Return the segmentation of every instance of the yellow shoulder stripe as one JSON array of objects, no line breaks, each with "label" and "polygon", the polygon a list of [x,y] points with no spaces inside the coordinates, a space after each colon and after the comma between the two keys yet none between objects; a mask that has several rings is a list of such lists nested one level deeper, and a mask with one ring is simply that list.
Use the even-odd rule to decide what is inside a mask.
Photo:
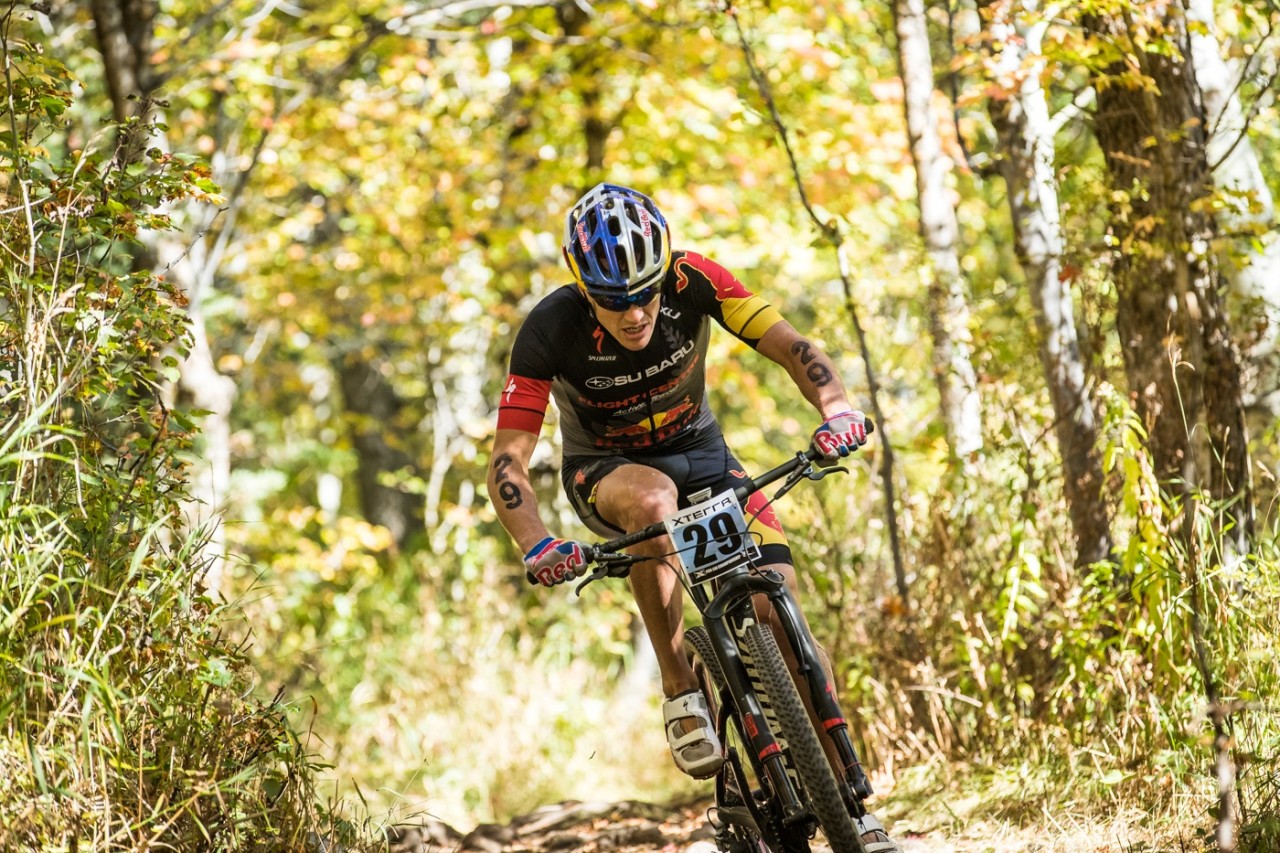
[{"label": "yellow shoulder stripe", "polygon": [[753,343],[757,342],[770,328],[783,319],[780,313],[762,297],[752,295],[744,298],[731,298],[724,300],[722,309],[726,327],[735,334],[747,341]]}]

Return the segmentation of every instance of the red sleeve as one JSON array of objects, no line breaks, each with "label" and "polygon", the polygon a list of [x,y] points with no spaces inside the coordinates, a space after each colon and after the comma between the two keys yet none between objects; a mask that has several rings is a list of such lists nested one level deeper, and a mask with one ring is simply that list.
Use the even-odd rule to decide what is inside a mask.
[{"label": "red sleeve", "polygon": [[551,382],[510,374],[507,378],[499,403],[497,423],[497,429],[517,429],[536,434],[540,433],[550,394]]}]

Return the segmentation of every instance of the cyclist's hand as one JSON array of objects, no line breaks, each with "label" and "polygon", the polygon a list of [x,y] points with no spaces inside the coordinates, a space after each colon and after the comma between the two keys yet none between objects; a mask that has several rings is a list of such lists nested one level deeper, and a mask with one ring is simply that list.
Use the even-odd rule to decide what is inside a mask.
[{"label": "cyclist's hand", "polygon": [[585,566],[585,556],[580,543],[548,536],[532,548],[525,556],[526,575],[530,583],[537,583],[549,588],[561,583],[574,579]]},{"label": "cyclist's hand", "polygon": [[866,420],[862,411],[853,410],[840,413],[828,418],[815,432],[810,446],[822,455],[815,460],[819,465],[826,466],[835,465],[840,457],[847,456],[866,443],[868,434],[873,432],[874,426]]}]

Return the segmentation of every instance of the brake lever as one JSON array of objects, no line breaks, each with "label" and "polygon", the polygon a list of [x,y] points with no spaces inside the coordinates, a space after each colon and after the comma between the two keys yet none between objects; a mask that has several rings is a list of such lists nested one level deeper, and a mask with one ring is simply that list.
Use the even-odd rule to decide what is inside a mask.
[{"label": "brake lever", "polygon": [[580,597],[584,588],[591,583],[604,578],[608,576],[608,566],[603,564],[597,564],[591,573],[585,576],[581,582],[575,588],[575,595]]},{"label": "brake lever", "polygon": [[814,466],[810,466],[809,470],[805,472],[804,476],[813,481],[818,481],[829,475],[837,473],[849,473],[849,469],[843,466],[834,466],[826,468],[821,468]]},{"label": "brake lever", "polygon": [[609,577],[625,577],[629,574],[630,566],[641,559],[633,555],[603,553],[605,554],[593,554],[594,568],[575,589],[575,595],[580,596],[584,588],[591,583]]}]

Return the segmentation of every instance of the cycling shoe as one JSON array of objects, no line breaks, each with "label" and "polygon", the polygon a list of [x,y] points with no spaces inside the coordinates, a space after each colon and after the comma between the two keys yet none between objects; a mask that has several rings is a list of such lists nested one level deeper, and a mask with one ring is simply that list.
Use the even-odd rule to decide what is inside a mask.
[{"label": "cycling shoe", "polygon": [[[663,713],[666,733],[675,763],[679,769],[696,779],[705,779],[714,776],[723,765],[722,747],[709,714],[705,698],[700,690],[694,689],[678,694],[663,702]],[[681,720],[692,719],[697,720],[698,728],[686,733],[682,731]]]},{"label": "cycling shoe", "polygon": [[902,853],[901,847],[889,837],[880,821],[872,815],[867,814],[855,821],[857,830],[861,837],[866,853]]}]

